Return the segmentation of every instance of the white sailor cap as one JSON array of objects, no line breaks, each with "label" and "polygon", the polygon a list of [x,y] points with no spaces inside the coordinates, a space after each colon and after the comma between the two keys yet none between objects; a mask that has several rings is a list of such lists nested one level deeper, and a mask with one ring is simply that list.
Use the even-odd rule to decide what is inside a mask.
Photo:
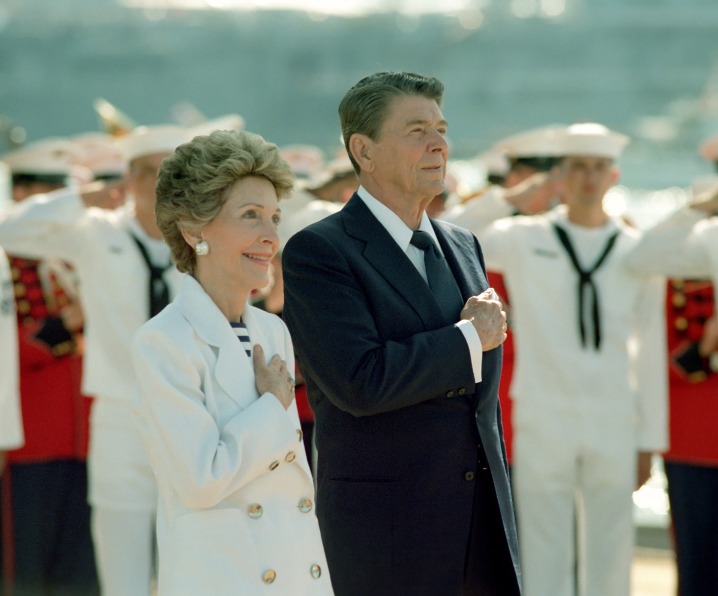
[{"label": "white sailor cap", "polygon": [[154,126],[141,126],[132,130],[129,134],[118,139],[118,145],[128,163],[139,157],[160,153],[172,153],[180,145],[190,141],[192,137],[188,128],[176,125],[156,125]]},{"label": "white sailor cap", "polygon": [[559,144],[561,133],[566,129],[565,125],[552,125],[522,132],[508,137],[498,142],[493,146],[492,151],[498,153],[503,153],[508,159],[519,158],[560,157],[563,147]]},{"label": "white sailor cap", "polygon": [[190,127],[189,131],[191,137],[208,135],[217,130],[228,131],[239,131],[244,128],[245,120],[238,114],[228,114],[223,116],[201,122]]},{"label": "white sailor cap", "polygon": [[14,181],[22,179],[39,181],[51,184],[63,184],[74,182],[79,184],[88,182],[93,179],[91,172],[81,164],[83,150],[81,146],[65,138],[51,137],[30,143],[20,148],[7,153],[0,158],[9,168]]},{"label": "white sailor cap", "polygon": [[71,137],[71,140],[81,146],[83,150],[83,155],[79,163],[91,171],[96,179],[120,177],[126,172],[127,162],[114,137],[102,132],[88,132]]},{"label": "white sailor cap", "polygon": [[718,134],[717,134],[710,137],[704,141],[700,148],[700,152],[703,157],[707,160],[713,162],[718,162]]},{"label": "white sailor cap", "polygon": [[623,150],[630,140],[627,136],[611,130],[599,123],[587,122],[573,124],[565,128],[562,133],[557,135],[558,149],[561,156],[593,156],[614,159],[618,158]]},{"label": "white sailor cap", "polygon": [[64,138],[57,138],[53,137],[33,142],[3,155],[0,159],[7,164],[13,174],[30,174],[68,176],[72,173],[73,168],[81,159],[84,151],[80,145]]}]

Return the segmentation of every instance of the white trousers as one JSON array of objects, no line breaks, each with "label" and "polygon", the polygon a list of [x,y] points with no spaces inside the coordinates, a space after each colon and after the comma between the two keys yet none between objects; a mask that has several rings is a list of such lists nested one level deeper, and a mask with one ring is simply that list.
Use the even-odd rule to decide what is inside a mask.
[{"label": "white trousers", "polygon": [[96,563],[103,596],[149,596],[155,567],[155,528],[157,501],[157,490],[141,428],[141,419],[131,410],[129,401],[98,396],[94,401],[91,416],[88,467],[89,501],[92,508],[92,531]]},{"label": "white trousers", "polygon": [[630,574],[634,540],[632,492],[635,482],[637,452],[634,446],[634,418],[625,406],[608,408],[606,404],[583,404],[577,399],[564,404],[528,404],[518,401],[514,403],[514,446],[513,477],[520,549],[524,596],[628,596],[630,591]]},{"label": "white trousers", "polygon": [[150,596],[152,589],[152,582],[156,574],[154,537],[155,529],[155,516],[152,512],[108,510],[93,507],[92,512],[91,524],[96,563],[102,596]]}]

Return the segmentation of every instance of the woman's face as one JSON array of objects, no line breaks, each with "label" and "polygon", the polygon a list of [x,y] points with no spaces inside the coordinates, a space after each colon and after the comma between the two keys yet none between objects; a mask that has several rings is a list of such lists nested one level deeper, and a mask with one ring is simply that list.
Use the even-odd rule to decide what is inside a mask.
[{"label": "woman's face", "polygon": [[277,196],[273,185],[265,177],[249,176],[238,181],[230,188],[228,198],[218,215],[202,229],[201,236],[209,245],[209,254],[197,258],[197,268],[218,280],[229,282],[240,290],[250,291],[264,287],[270,282],[270,265],[279,248],[279,239],[277,231],[280,215]]}]

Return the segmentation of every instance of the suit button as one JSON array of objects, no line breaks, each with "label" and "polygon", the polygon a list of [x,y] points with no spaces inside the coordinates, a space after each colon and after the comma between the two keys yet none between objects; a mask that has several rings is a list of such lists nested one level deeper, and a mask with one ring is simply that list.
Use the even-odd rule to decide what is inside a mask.
[{"label": "suit button", "polygon": [[285,457],[285,462],[290,463],[294,461],[296,457],[296,456],[295,452],[291,451],[287,453],[287,454]]},{"label": "suit button", "polygon": [[249,517],[253,519],[259,519],[263,514],[263,507],[257,503],[252,503],[247,509]]},{"label": "suit button", "polygon": [[459,395],[464,395],[466,393],[466,389],[464,388],[460,388],[458,391]]},{"label": "suit button", "polygon": [[454,397],[455,393],[453,390],[451,390],[446,393],[446,397],[450,397],[448,398]]},{"label": "suit button", "polygon": [[472,481],[474,478],[474,473],[473,471],[469,471],[465,473],[464,477],[466,481]]},{"label": "suit button", "polygon": [[297,429],[297,434],[299,442],[302,442],[303,440],[303,432],[301,429]]},{"label": "suit button", "polygon": [[275,581],[276,577],[276,573],[274,570],[270,569],[263,574],[262,578],[264,583],[267,584],[271,584]]},{"label": "suit button", "polygon": [[307,513],[311,511],[313,506],[313,503],[311,499],[307,498],[302,498],[298,503],[298,507],[301,512],[303,513]]},{"label": "suit button", "polygon": [[321,575],[322,571],[320,565],[316,564],[315,564],[311,566],[310,571],[311,574],[314,579],[318,579]]},{"label": "suit button", "polygon": [[269,470],[271,471],[275,470],[280,464],[279,463],[279,461],[274,460],[269,466]]}]

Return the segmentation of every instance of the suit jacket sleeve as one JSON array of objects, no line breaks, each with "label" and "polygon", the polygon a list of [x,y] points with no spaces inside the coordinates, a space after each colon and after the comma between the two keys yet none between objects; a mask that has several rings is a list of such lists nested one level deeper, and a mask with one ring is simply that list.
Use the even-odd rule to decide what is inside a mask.
[{"label": "suit jacket sleeve", "polygon": [[409,304],[403,301],[393,289],[361,256],[360,250],[340,246],[313,230],[304,230],[290,239],[283,256],[285,295],[284,319],[292,335],[299,363],[307,379],[338,408],[356,416],[371,415],[395,410],[441,396],[452,390],[474,393],[475,385],[468,346],[460,330],[454,326],[426,329]]}]

